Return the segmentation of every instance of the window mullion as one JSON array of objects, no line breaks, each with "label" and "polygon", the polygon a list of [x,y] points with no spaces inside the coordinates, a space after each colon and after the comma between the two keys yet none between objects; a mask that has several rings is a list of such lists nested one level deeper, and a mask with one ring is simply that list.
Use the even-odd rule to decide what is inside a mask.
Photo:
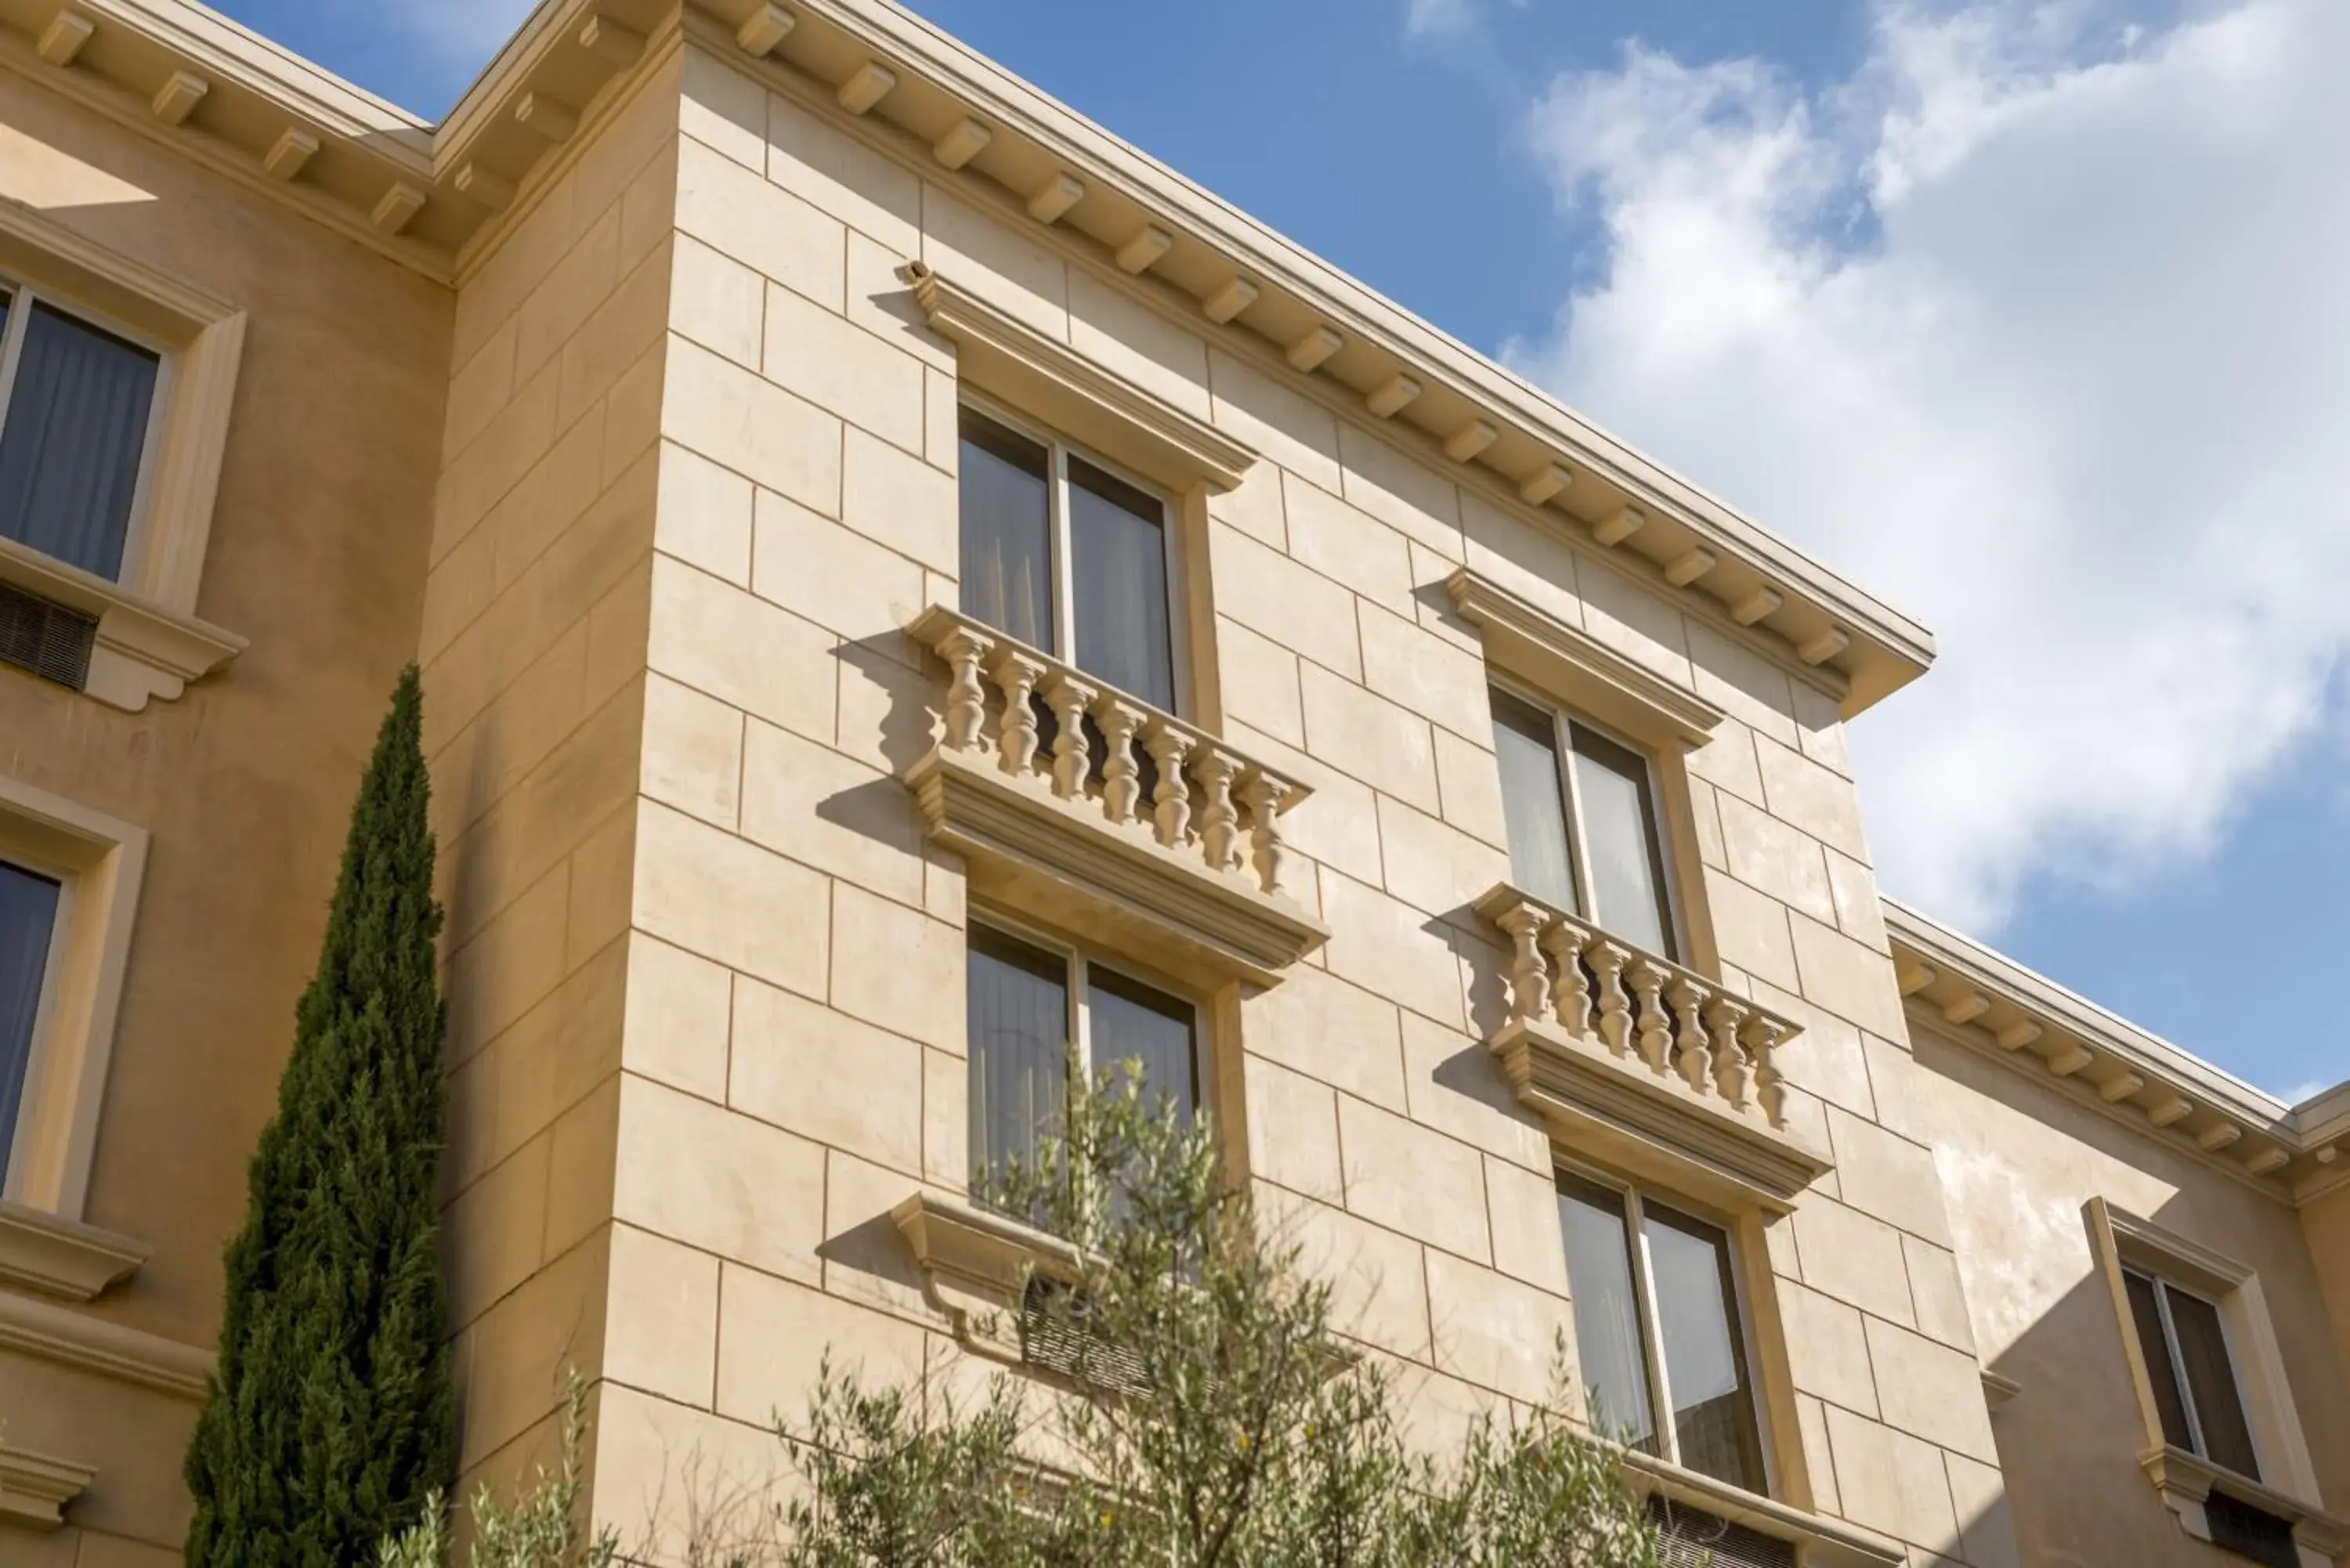
[{"label": "window mullion", "polygon": [[1055,652],[1071,666],[1078,664],[1075,628],[1073,543],[1068,490],[1068,451],[1059,441],[1049,443],[1051,475],[1048,501],[1051,539]]},{"label": "window mullion", "polygon": [[1677,1430],[1673,1423],[1669,1376],[1664,1356],[1660,1320],[1653,1289],[1653,1274],[1643,1211],[1637,1189],[1625,1190],[1625,1210],[1631,1245],[1635,1291],[1644,1348],[1649,1369],[1649,1393],[1659,1456],[1676,1464],[1680,1462]]},{"label": "window mullion", "polygon": [[2194,1450],[2199,1455],[2208,1457],[2209,1449],[2201,1427],[2193,1390],[2188,1376],[2169,1305],[2169,1288],[2166,1281],[2150,1276],[2172,1373]]}]

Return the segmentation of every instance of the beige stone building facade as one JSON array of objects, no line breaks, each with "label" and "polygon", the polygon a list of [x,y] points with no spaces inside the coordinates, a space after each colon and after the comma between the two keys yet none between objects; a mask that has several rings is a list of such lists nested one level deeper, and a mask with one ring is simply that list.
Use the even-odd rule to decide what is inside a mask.
[{"label": "beige stone building facade", "polygon": [[1338,1283],[1351,1334],[1401,1370],[1421,1432],[1550,1397],[1553,1344],[1567,1336],[1586,1414],[1638,1438],[1638,1483],[1733,1524],[1740,1562],[1852,1564],[2339,1563],[2350,1534],[2350,1085],[2288,1107],[1877,892],[1842,725],[1929,670],[1923,628],[1492,364],[885,0],[546,0],[442,124],[424,125],[184,0],[0,0],[0,1563],[64,1568],[162,1565],[187,1521],[178,1468],[218,1331],[219,1266],[318,934],[352,784],[395,671],[422,665],[445,900],[452,1114],[445,1215],[466,1477],[508,1478],[546,1449],[567,1367],[592,1382],[596,1508],[631,1531],[685,1465],[754,1478],[825,1349],[871,1368],[1020,1366],[987,1309],[1015,1306],[1029,1235],[971,1201],[972,1175],[1048,1117],[1067,1040],[1097,1063],[1133,1057],[1226,1139],[1233,1167]]}]

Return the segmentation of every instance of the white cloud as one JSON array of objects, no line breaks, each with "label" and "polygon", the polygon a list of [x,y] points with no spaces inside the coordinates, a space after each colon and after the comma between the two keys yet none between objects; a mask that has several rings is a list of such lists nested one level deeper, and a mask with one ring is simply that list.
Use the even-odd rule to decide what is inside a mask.
[{"label": "white cloud", "polygon": [[[1406,35],[1415,36],[1464,32],[1478,20],[1484,0],[1409,0],[1405,23]],[[1527,0],[1503,0],[1514,7],[1523,7]]]},{"label": "white cloud", "polygon": [[1887,1],[1877,13],[1866,64],[1849,79],[1807,94],[1752,60],[1693,66],[1628,46],[1619,69],[1559,78],[1531,114],[1530,132],[1561,196],[1596,216],[1611,246],[1606,276],[1564,304],[1555,334],[1511,351],[1535,378],[1928,623],[1941,643],[1937,670],[1855,726],[1867,812],[1888,887],[1968,927],[1996,928],[2025,877],[2043,871],[2123,885],[2215,843],[2231,804],[2324,720],[2327,675],[2350,647],[2350,196],[2340,151],[2350,143],[2350,6],[2338,0],[2242,0],[2161,34],[2093,27],[2088,5],[1982,3],[1932,12]]}]

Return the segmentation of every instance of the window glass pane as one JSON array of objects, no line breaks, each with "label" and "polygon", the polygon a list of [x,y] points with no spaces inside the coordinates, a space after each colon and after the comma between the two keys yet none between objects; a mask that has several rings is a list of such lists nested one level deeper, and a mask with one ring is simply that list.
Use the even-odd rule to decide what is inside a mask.
[{"label": "window glass pane", "polygon": [[1753,1401],[1749,1390],[1726,1236],[1720,1231],[1652,1203],[1644,1205],[1643,1225],[1659,1324],[1659,1336],[1681,1464],[1758,1493],[1765,1485]]},{"label": "window glass pane", "polygon": [[969,1133],[973,1193],[984,1198],[1007,1158],[1032,1159],[1039,1135],[1055,1128],[1065,1103],[1067,1068],[1068,982],[1065,959],[983,926],[970,927],[967,973],[967,1036],[969,1054]]},{"label": "window glass pane", "polygon": [[2250,1479],[2259,1480],[2257,1460],[2230,1362],[2218,1309],[2211,1303],[2164,1285],[2185,1376],[2205,1445],[2205,1457]]},{"label": "window glass pane", "polygon": [[11,865],[0,862],[0,1173],[5,1173],[18,1116],[34,1041],[33,1036],[60,896],[59,883]]},{"label": "window glass pane", "polygon": [[28,319],[0,441],[0,532],[56,558],[110,579],[120,572],[159,367],[157,356],[36,301]]},{"label": "window glass pane", "polygon": [[1594,1428],[1648,1452],[1657,1453],[1646,1355],[1634,1285],[1623,1200],[1617,1192],[1562,1173],[1557,1178],[1558,1207],[1565,1239],[1582,1383]]},{"label": "window glass pane", "polygon": [[1113,971],[1092,965],[1087,971],[1088,1044],[1092,1068],[1097,1075],[1114,1069],[1122,1075],[1126,1062],[1139,1062],[1146,1103],[1170,1102],[1185,1119],[1198,1108],[1198,1082],[1195,1044],[1195,1011],[1191,1005]]},{"label": "window glass pane", "polygon": [[2193,1448],[2176,1372],[2162,1325],[2153,1282],[2144,1275],[2125,1272],[2125,1286],[2140,1349],[2153,1391],[2165,1441],[2190,1451]]},{"label": "window glass pane", "polygon": [[1552,716],[1496,689],[1490,693],[1513,884],[1561,909],[1581,912],[1575,888]]},{"label": "window glass pane", "polygon": [[1047,653],[1055,652],[1049,490],[1050,458],[1046,448],[966,408],[960,411],[961,608],[967,614]]},{"label": "window glass pane", "polygon": [[1175,701],[1165,542],[1165,507],[1157,498],[1074,457],[1068,462],[1075,664],[1112,685],[1171,712]]},{"label": "window glass pane", "polygon": [[1666,958],[1678,958],[1669,933],[1658,826],[1644,760],[1636,753],[1578,724],[1572,726],[1575,790],[1583,818],[1585,846],[1591,858],[1591,881],[1596,906],[1589,917],[1627,940]]}]

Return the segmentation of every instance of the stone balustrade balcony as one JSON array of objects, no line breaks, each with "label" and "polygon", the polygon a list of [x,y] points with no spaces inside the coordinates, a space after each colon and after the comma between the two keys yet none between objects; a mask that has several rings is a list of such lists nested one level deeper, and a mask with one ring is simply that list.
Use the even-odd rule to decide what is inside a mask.
[{"label": "stone balustrade balcony", "polygon": [[948,607],[932,605],[910,624],[909,633],[938,657],[946,672],[933,747],[907,773],[932,840],[964,856],[974,893],[1205,984],[1238,980],[1266,986],[1326,939],[1326,929],[1295,898],[1295,865],[1281,818],[1311,794],[1307,786],[1214,734]]},{"label": "stone balustrade balcony", "polygon": [[1801,1032],[1799,1024],[1689,969],[1627,943],[1592,923],[1503,883],[1479,898],[1474,908],[1510,941],[1508,1017],[1488,1041],[1518,1099],[1563,1130],[1567,1147],[1582,1144],[1619,1163],[1734,1207],[1782,1211],[1829,1163],[1791,1131],[1777,1050]]}]

